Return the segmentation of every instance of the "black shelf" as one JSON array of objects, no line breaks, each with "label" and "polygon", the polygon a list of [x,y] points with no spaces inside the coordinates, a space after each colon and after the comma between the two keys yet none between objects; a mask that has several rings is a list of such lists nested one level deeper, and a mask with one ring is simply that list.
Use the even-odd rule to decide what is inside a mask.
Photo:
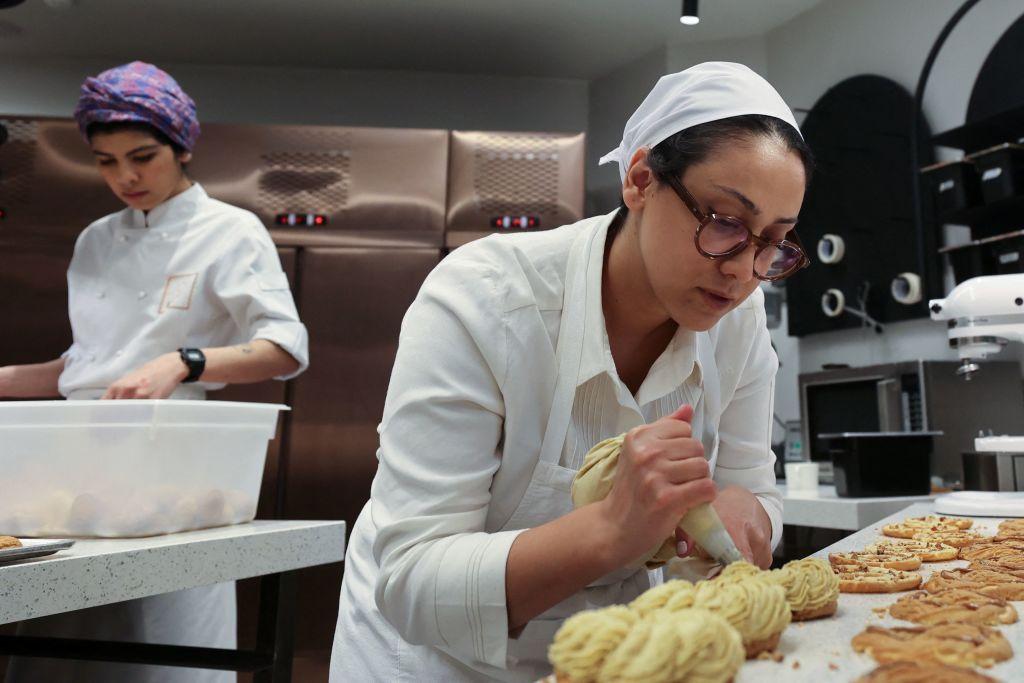
[{"label": "black shelf", "polygon": [[1006,142],[1015,142],[1024,135],[1024,105],[1002,112],[979,121],[968,123],[933,136],[933,144],[961,149],[971,153]]},{"label": "black shelf", "polygon": [[943,223],[972,226],[981,225],[991,225],[1003,221],[1009,222],[1001,232],[1004,232],[1024,227],[1024,196],[1015,196],[995,202],[961,209],[941,214],[938,219]]}]

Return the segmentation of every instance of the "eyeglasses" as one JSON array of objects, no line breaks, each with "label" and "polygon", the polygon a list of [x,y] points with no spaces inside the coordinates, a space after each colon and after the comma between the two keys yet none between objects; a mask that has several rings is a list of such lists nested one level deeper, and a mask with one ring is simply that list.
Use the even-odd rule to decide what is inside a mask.
[{"label": "eyeglasses", "polygon": [[698,220],[695,242],[698,252],[705,257],[712,260],[729,257],[742,252],[752,243],[756,246],[753,273],[756,278],[766,281],[780,281],[811,263],[796,233],[792,230],[786,235],[794,240],[771,240],[755,235],[740,219],[727,215],[703,212],[696,201],[679,180],[673,177],[663,178]]}]

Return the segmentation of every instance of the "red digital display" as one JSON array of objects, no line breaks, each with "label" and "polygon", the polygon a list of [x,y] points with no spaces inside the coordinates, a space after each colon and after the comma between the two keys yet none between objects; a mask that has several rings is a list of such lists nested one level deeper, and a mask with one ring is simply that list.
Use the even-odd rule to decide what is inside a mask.
[{"label": "red digital display", "polygon": [[323,226],[328,223],[327,215],[307,213],[284,213],[276,215],[275,222],[278,225],[283,225],[295,227],[310,227]]},{"label": "red digital display", "polygon": [[540,227],[540,219],[536,216],[519,215],[519,216],[506,215],[494,217],[490,221],[490,226],[497,230],[528,229]]}]

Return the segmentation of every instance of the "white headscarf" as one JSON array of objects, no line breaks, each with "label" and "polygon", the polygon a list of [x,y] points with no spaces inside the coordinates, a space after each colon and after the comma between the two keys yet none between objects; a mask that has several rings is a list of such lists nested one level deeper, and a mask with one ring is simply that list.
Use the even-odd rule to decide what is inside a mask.
[{"label": "white headscarf", "polygon": [[778,93],[766,80],[744,65],[727,62],[706,62],[677,73],[661,77],[648,95],[626,123],[622,141],[616,149],[601,157],[599,164],[614,162],[619,165],[620,179],[624,181],[631,159],[637,150],[644,147],[651,148],[674,134],[697,125],[734,116],[757,114],[772,116],[789,124],[799,133],[799,128],[791,111]]}]

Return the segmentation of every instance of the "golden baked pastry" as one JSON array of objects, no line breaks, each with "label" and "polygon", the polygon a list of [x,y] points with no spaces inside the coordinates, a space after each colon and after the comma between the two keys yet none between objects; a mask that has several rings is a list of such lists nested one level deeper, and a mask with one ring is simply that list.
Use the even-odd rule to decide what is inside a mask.
[{"label": "golden baked pastry", "polygon": [[989,568],[962,569],[946,570],[933,574],[923,586],[924,590],[933,593],[955,588],[974,591],[987,596],[999,598],[1003,600],[1018,601],[1024,600],[1024,577]]},{"label": "golden baked pastry", "polygon": [[961,548],[959,555],[961,559],[971,560],[988,559],[999,559],[1009,557],[1024,557],[1024,541],[986,539],[975,542],[969,547]]},{"label": "golden baked pastry", "polygon": [[995,559],[980,559],[971,561],[968,567],[970,569],[988,569],[1007,573],[1024,578],[1024,555],[1019,556],[1011,556]]},{"label": "golden baked pastry", "polygon": [[858,565],[838,565],[833,567],[833,571],[838,575],[840,592],[849,593],[885,593],[906,591],[915,589],[919,587],[922,579],[921,575],[915,572],[909,572],[878,567],[870,567]]},{"label": "golden baked pastry", "polygon": [[837,611],[840,588],[840,580],[829,564],[817,558],[806,558],[786,563],[781,569],[767,572],[767,578],[783,587],[794,621],[804,621],[833,615]]},{"label": "golden baked pastry", "polygon": [[998,662],[1009,660],[1013,655],[1012,647],[1003,635],[995,628],[968,624],[943,624],[935,626],[902,627],[890,628],[870,626],[852,639],[851,644],[855,652],[865,652],[881,664],[897,661],[932,661],[957,666],[976,666],[989,667]]},{"label": "golden baked pastry", "polygon": [[[571,496],[574,507],[578,508],[604,499],[612,489],[619,456],[625,434],[605,440],[594,446],[586,455],[582,466],[575,476],[571,489]],[[656,569],[677,556],[675,535],[673,534],[636,561],[635,566],[644,566],[648,569]]]},{"label": "golden baked pastry", "polygon": [[659,612],[643,618],[628,608],[617,606],[575,615],[563,624],[549,649],[549,656],[558,681],[577,683],[638,683],[642,681],[656,683],[725,683],[732,680],[745,659],[740,634],[721,617],[704,610],[692,609],[675,612]]},{"label": "golden baked pastry", "polygon": [[723,617],[705,610],[690,609],[677,612],[660,612],[640,620],[620,646],[608,655],[595,681],[601,683],[724,683],[732,680],[744,662],[744,651],[740,635]]},{"label": "golden baked pastry", "polygon": [[19,547],[23,546],[20,540],[12,536],[0,536],[0,549],[6,549]]},{"label": "golden baked pastry", "polygon": [[752,576],[746,580],[732,582],[704,581],[696,584],[693,607],[709,610],[725,618],[741,635],[748,659],[761,652],[774,650],[783,631],[791,621],[791,613],[784,589],[773,582]]},{"label": "golden baked pastry", "polygon": [[918,556],[923,562],[932,562],[947,561],[957,559],[959,552],[958,548],[936,541],[925,541],[909,539],[886,539],[865,547],[864,552],[877,552],[886,553],[911,552]]},{"label": "golden baked pastry", "polygon": [[961,527],[955,524],[949,523],[937,523],[927,524],[915,523],[909,520],[903,522],[885,525],[882,528],[883,535],[898,538],[914,538],[916,534],[924,532],[933,533],[962,531]]},{"label": "golden baked pastry", "polygon": [[829,558],[831,565],[860,565],[878,567],[908,571],[919,569],[923,560],[917,555],[908,551],[901,551],[893,549],[869,551],[867,550],[842,553],[830,553]]},{"label": "golden baked pastry", "polygon": [[693,606],[695,585],[685,580],[671,580],[647,590],[631,602],[629,607],[642,616],[648,615],[658,610],[665,609],[676,611]]},{"label": "golden baked pastry", "polygon": [[925,625],[952,623],[984,625],[994,625],[1015,623],[1019,619],[1015,608],[1005,600],[964,589],[950,589],[933,593],[921,591],[903,597],[889,607],[889,612],[892,617]]},{"label": "golden baked pastry", "polygon": [[1024,535],[1024,518],[1016,518],[1002,521],[998,526],[998,530],[1000,534],[1015,535]]},{"label": "golden baked pastry", "polygon": [[927,516],[903,519],[902,524],[908,526],[931,527],[937,525],[949,525],[954,526],[960,529],[970,529],[973,525],[973,520],[967,518],[936,515],[929,515]]},{"label": "golden baked pastry", "polygon": [[900,661],[882,665],[867,674],[856,679],[855,683],[999,683],[995,679],[970,669],[933,662],[922,662]]},{"label": "golden baked pastry", "polygon": [[959,548],[962,548],[976,542],[982,538],[980,535],[975,532],[967,530],[961,530],[957,528],[950,529],[931,529],[920,531],[911,536],[912,540],[927,541],[935,541]]}]

